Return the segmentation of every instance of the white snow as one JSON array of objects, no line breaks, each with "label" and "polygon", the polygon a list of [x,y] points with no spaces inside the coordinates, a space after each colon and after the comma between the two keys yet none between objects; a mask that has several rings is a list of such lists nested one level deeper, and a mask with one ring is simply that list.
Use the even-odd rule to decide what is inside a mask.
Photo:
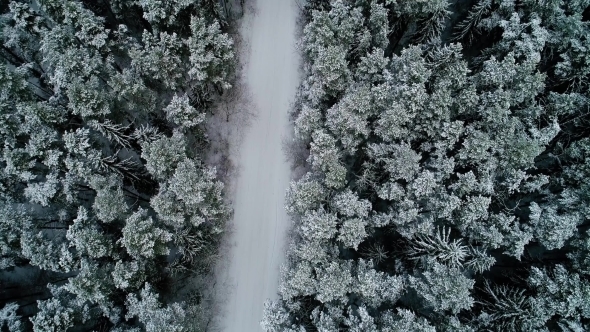
[{"label": "white snow", "polygon": [[261,331],[260,323],[265,299],[276,299],[281,266],[283,262],[289,221],[284,208],[285,192],[290,179],[290,167],[282,150],[282,139],[288,136],[291,130],[288,119],[288,112],[294,99],[299,80],[299,60],[296,48],[296,23],[298,8],[294,0],[256,0],[255,13],[246,13],[253,16],[244,20],[249,23],[242,30],[243,38],[250,52],[244,72],[244,79],[249,90],[255,116],[244,133],[235,162],[238,177],[235,184],[234,217],[229,234],[228,268],[218,276],[217,288],[225,288],[227,298],[222,302],[217,321],[223,332],[248,332]]}]

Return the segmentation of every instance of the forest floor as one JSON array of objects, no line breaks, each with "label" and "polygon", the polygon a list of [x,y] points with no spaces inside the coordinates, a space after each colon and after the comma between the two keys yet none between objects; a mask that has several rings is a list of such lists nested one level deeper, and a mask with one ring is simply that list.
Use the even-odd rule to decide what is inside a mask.
[{"label": "forest floor", "polygon": [[299,82],[299,59],[296,47],[296,30],[298,7],[294,1],[284,0],[254,0],[253,6],[242,20],[240,49],[243,56],[243,82],[251,109],[248,113],[252,115],[251,119],[233,126],[248,126],[240,130],[231,157],[235,179],[231,181],[229,194],[233,196],[234,217],[228,226],[221,262],[217,266],[215,289],[218,302],[218,310],[211,330],[230,332],[250,332],[261,331],[260,323],[265,299],[276,299],[280,274],[280,266],[284,261],[289,223],[285,210],[285,193],[291,177],[291,167],[282,148],[284,141],[289,139],[291,129],[288,118]]}]

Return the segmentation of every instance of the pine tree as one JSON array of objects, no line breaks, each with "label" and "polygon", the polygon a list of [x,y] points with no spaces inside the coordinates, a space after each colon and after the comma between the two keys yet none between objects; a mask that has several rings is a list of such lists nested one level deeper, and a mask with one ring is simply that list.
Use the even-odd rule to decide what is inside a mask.
[{"label": "pine tree", "polygon": [[422,272],[420,277],[409,276],[409,283],[425,301],[425,305],[431,307],[435,312],[448,311],[456,314],[463,310],[468,310],[473,306],[474,300],[471,295],[471,291],[475,283],[474,281],[466,277],[459,269],[450,267],[437,263],[432,263],[429,270]]},{"label": "pine tree", "polygon": [[146,210],[140,208],[127,218],[125,226],[122,230],[121,244],[125,247],[128,253],[136,259],[140,259],[143,257],[151,258],[160,255],[167,255],[169,252],[168,244],[172,239],[172,234],[161,228],[157,227],[153,219]]},{"label": "pine tree", "polygon": [[127,313],[126,318],[138,317],[140,322],[143,324],[146,331],[151,332],[161,331],[166,332],[181,332],[186,330],[183,324],[186,314],[181,305],[177,303],[164,307],[159,302],[157,294],[152,290],[152,286],[147,282],[138,296],[134,294],[129,294],[126,301]]},{"label": "pine tree", "polygon": [[24,327],[20,320],[21,317],[16,312],[19,308],[18,304],[14,303],[7,303],[0,311],[0,327],[4,328],[5,327],[11,332],[15,332],[24,331]]}]

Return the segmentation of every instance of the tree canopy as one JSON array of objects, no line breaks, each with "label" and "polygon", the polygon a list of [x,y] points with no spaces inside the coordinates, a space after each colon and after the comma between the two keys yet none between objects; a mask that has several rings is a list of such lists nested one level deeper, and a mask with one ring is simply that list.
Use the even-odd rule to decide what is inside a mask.
[{"label": "tree canopy", "polygon": [[588,247],[590,189],[588,99],[588,23],[590,4],[587,0],[557,1],[412,1],[319,0],[306,2],[301,46],[304,62],[304,77],[293,114],[296,138],[309,148],[309,172],[289,186],[287,210],[295,221],[295,233],[280,291],[280,299],[268,304],[263,326],[269,331],[580,331],[590,329]]},{"label": "tree canopy", "polygon": [[[188,331],[189,327],[182,319],[191,309],[189,303],[169,303],[170,297],[158,300],[159,294],[169,292],[176,273],[193,273],[208,264],[200,262],[213,252],[230,211],[224,200],[223,185],[214,169],[204,163],[207,140],[204,127],[212,96],[221,94],[230,87],[234,77],[233,41],[228,32],[228,19],[220,9],[221,3],[208,6],[197,0],[157,1],[11,0],[0,4],[0,135],[3,142],[0,151],[0,284],[3,289],[0,301],[0,330],[21,331],[111,330],[116,331]],[[34,284],[14,282],[14,275],[36,277]]]}]

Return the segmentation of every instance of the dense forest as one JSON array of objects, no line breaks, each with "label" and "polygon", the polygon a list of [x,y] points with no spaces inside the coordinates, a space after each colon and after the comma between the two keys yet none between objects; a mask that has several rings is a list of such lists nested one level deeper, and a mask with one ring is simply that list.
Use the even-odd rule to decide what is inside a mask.
[{"label": "dense forest", "polygon": [[0,255],[0,331],[199,331],[205,323],[199,304],[200,293],[198,289],[187,296],[188,301],[173,301],[175,281],[190,275],[205,274],[210,269],[220,235],[230,214],[216,170],[203,162],[209,139],[203,129],[212,101],[230,87],[234,76],[235,59],[230,29],[229,10],[226,1],[196,0],[159,1],[155,0],[16,0],[0,2],[0,126]]},{"label": "dense forest", "polygon": [[295,228],[278,301],[267,302],[263,327],[268,331],[354,331],[363,332],[454,331],[589,331],[590,327],[590,99],[590,0],[309,0],[303,9],[301,47],[304,77],[293,113],[296,139],[308,149],[308,172],[288,188],[288,206]]},{"label": "dense forest", "polygon": [[[590,12],[590,0],[308,0],[302,6],[300,51],[303,58],[303,78],[292,114],[296,141],[305,153],[305,173],[287,188],[287,209],[295,227],[277,301],[267,302],[262,326],[266,331],[377,332],[590,331]],[[232,213],[218,171],[205,160],[210,143],[205,123],[216,102],[236,81],[237,64],[231,30],[232,2],[221,0],[14,0],[0,2],[0,166],[0,331],[141,331],[158,332],[205,331],[211,314],[203,305],[203,297],[212,280],[205,280],[216,258],[220,237]]]}]

